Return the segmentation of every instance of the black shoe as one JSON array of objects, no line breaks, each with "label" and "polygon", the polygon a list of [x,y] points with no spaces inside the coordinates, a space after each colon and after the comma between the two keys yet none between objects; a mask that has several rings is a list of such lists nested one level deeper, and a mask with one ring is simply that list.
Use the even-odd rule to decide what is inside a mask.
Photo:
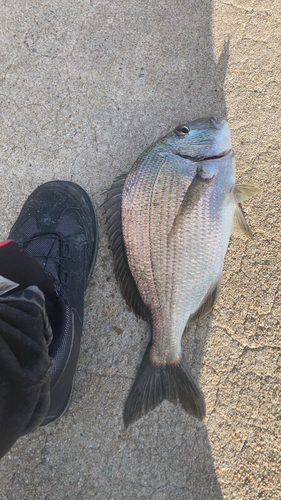
[{"label": "black shoe", "polygon": [[29,253],[49,274],[53,278],[56,294],[46,296],[46,308],[53,332],[53,339],[49,347],[49,354],[53,361],[51,381],[51,403],[46,416],[41,425],[45,425],[58,419],[67,409],[70,403],[74,382],[74,376],[79,353],[84,311],[84,293],[95,265],[98,243],[98,226],[94,207],[87,193],[79,186],[71,182],[61,181],[52,181],[44,184],[37,188],[29,197],[25,203],[17,220],[10,232],[9,237],[15,241]]}]

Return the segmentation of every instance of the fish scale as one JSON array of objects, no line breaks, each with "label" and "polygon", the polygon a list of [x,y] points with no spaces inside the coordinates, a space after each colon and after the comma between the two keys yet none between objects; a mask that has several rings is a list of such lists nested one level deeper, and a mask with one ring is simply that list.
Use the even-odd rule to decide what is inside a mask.
[{"label": "fish scale", "polygon": [[175,404],[179,401],[185,410],[200,419],[205,417],[205,406],[204,397],[190,371],[181,347],[181,339],[186,325],[199,319],[211,310],[219,293],[224,258],[227,248],[232,225],[246,236],[252,236],[238,203],[261,191],[253,186],[235,185],[235,165],[228,124],[224,121],[218,123],[215,117],[197,120],[180,126],[148,148],[137,160],[128,174],[116,180],[109,191],[105,205],[110,238],[116,262],[116,275],[121,281],[121,290],[127,302],[137,314],[150,321],[152,330],[152,337],[147,348],[125,405],[124,422],[126,426],[138,419],[166,399]]}]

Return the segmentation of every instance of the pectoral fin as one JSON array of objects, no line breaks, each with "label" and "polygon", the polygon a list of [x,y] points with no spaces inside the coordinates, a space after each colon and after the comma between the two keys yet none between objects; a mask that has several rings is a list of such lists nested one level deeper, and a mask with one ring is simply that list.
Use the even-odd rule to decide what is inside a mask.
[{"label": "pectoral fin", "polygon": [[186,192],[183,199],[178,212],[174,220],[172,227],[170,231],[168,240],[170,240],[174,235],[177,228],[181,223],[192,211],[202,197],[205,193],[210,185],[213,179],[211,178],[203,178],[197,173],[193,179]]},{"label": "pectoral fin", "polygon": [[233,194],[235,202],[236,204],[240,203],[249,199],[253,196],[257,194],[261,193],[261,189],[253,185],[243,184],[236,184],[234,188]]}]

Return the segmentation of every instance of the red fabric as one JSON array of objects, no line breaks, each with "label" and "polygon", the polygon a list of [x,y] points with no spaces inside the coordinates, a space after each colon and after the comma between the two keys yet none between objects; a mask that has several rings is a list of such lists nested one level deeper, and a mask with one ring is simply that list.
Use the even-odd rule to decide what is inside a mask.
[{"label": "red fabric", "polygon": [[9,239],[11,240],[7,240],[0,242],[0,247],[5,245],[13,241],[14,240]]}]

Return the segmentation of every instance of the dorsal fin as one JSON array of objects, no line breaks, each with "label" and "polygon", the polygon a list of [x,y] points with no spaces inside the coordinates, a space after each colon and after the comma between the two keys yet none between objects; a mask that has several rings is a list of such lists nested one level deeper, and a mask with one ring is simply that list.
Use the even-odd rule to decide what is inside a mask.
[{"label": "dorsal fin", "polygon": [[121,218],[121,204],[123,187],[126,179],[126,175],[122,175],[115,179],[111,187],[107,193],[107,198],[104,204],[108,229],[109,240],[111,245],[115,262],[115,274],[120,286],[121,292],[128,306],[132,308],[137,317],[141,317],[145,320],[150,320],[150,312],[149,310],[142,300],[131,272],[129,266],[125,250],[122,233]]}]

